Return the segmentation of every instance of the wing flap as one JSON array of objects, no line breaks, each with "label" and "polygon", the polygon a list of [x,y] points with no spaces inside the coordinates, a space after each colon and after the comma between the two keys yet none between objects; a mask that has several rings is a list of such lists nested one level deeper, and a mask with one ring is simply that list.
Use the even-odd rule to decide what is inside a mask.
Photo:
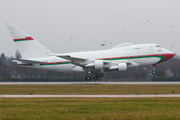
[{"label": "wing flap", "polygon": [[73,60],[71,61],[76,60],[87,60],[89,58],[79,57],[81,56],[76,56],[64,55],[60,55],[59,54],[55,55],[55,56],[63,58],[69,60]]},{"label": "wing flap", "polygon": [[91,59],[79,56],[75,56],[67,55],[58,54],[54,56],[56,56],[67,60],[70,60],[72,64],[78,65],[81,66],[87,65],[86,64],[94,61],[95,60],[91,60]]}]

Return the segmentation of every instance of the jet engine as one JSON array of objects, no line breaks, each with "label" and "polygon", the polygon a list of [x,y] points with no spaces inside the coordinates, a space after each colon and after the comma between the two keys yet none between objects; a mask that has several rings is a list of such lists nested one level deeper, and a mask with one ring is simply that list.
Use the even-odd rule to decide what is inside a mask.
[{"label": "jet engine", "polygon": [[118,70],[121,71],[126,71],[127,69],[127,64],[125,63],[122,63],[118,64]]},{"label": "jet engine", "polygon": [[101,60],[98,60],[94,61],[95,70],[96,69],[103,69],[103,61]]},{"label": "jet engine", "polygon": [[118,69],[120,71],[126,71],[127,69],[127,64],[125,63],[120,63],[118,64],[116,65],[118,66],[112,66],[108,69],[110,70],[114,70]]}]

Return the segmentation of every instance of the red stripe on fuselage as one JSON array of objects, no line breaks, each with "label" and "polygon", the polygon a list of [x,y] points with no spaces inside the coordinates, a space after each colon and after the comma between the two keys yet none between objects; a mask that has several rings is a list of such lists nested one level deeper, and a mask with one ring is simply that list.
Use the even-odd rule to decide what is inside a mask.
[{"label": "red stripe on fuselage", "polygon": [[[158,56],[156,57],[160,56],[164,56],[166,58],[158,63],[161,63],[170,59],[175,55],[172,53],[168,53],[170,54],[157,54],[147,55],[133,56],[118,57],[106,58],[97,58],[97,60],[106,60],[110,59],[108,60],[113,59],[117,59],[128,58],[132,57],[130,58],[136,58],[147,57],[147,56],[151,57]],[[45,64],[47,65],[53,64],[64,63],[71,63],[71,61],[63,61],[59,62],[51,62]],[[33,65],[31,64],[18,64],[21,65]],[[156,65],[155,63],[154,66]]]},{"label": "red stripe on fuselage", "polygon": [[160,63],[168,60],[174,56],[174,54],[172,53],[168,53],[170,54],[156,54],[146,55],[132,56],[119,57],[105,58],[99,58],[96,60],[106,60],[117,59],[130,58],[136,58],[147,57],[151,57],[158,56],[156,57],[160,56],[164,56],[166,58],[160,62]]}]

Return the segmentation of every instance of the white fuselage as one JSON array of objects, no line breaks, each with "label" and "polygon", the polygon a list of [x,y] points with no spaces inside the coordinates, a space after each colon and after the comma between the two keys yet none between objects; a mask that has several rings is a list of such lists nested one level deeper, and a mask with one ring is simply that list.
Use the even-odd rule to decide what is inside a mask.
[{"label": "white fuselage", "polygon": [[[116,65],[116,64],[124,62],[129,63],[128,67],[134,67],[148,65],[155,65],[158,63],[162,62],[171,58],[174,56],[173,52],[170,51],[164,48],[163,48],[156,44],[139,44],[135,45],[131,44],[133,45],[119,45],[111,49],[106,50],[92,51],[76,52],[70,53],[66,53],[66,55],[75,56],[92,59],[99,60],[108,61],[112,62],[112,65]],[[72,64],[70,60],[63,59],[59,57],[53,56],[48,56],[50,57],[36,58],[35,59],[35,60],[46,61],[48,62],[45,64],[29,65],[31,64],[24,64],[21,66],[31,67],[49,70],[60,72],[84,72],[85,70],[81,67],[75,64]]]}]

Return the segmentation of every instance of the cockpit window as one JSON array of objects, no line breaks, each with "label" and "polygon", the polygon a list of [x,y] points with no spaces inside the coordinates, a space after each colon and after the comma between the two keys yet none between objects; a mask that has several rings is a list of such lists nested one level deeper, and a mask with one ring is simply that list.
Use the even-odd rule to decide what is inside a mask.
[{"label": "cockpit window", "polygon": [[160,45],[156,45],[156,47],[162,47]]}]

